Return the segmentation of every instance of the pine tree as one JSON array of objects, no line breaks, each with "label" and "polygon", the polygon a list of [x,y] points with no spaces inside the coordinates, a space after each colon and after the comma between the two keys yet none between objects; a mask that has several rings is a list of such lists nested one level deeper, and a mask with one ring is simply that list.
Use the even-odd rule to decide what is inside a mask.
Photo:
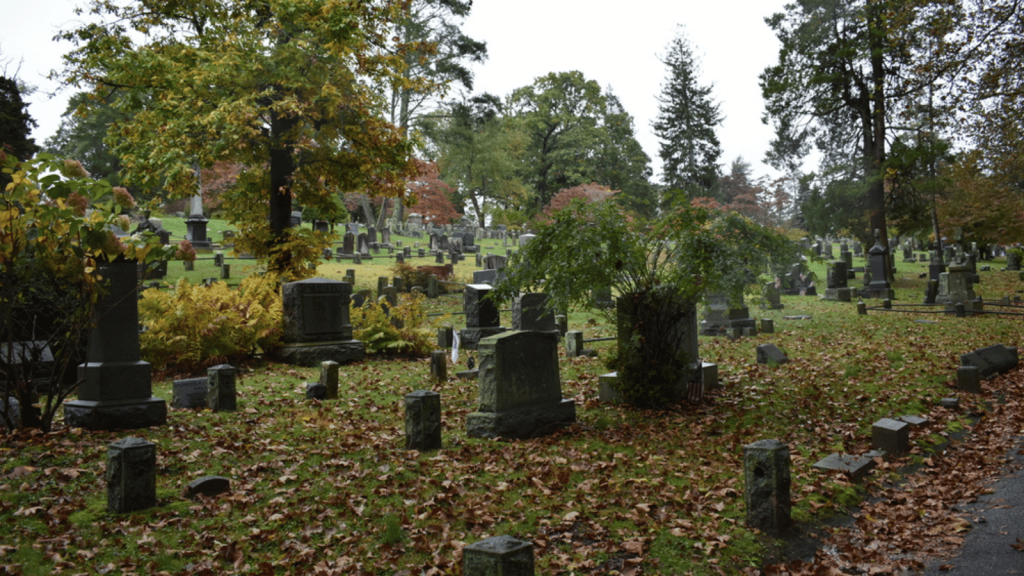
[{"label": "pine tree", "polygon": [[701,86],[698,81],[699,66],[689,42],[683,34],[678,34],[670,44],[668,53],[663,62],[669,70],[659,98],[659,113],[653,125],[654,132],[660,138],[659,155],[663,161],[663,181],[666,191],[662,205],[672,205],[682,193],[689,197],[712,196],[719,177],[719,162],[722,152],[715,129],[723,120],[719,110],[719,104],[712,99],[712,85]]},{"label": "pine tree", "polygon": [[38,147],[30,136],[31,130],[37,125],[27,111],[27,104],[22,101],[21,90],[15,80],[4,76],[0,76],[0,146],[10,147],[7,151],[22,160],[28,160],[38,151]]}]

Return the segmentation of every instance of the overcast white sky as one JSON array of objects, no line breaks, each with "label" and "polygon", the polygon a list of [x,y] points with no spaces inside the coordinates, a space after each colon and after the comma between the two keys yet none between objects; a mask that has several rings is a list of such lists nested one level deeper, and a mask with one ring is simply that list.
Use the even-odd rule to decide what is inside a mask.
[{"label": "overcast white sky", "polygon": [[[651,129],[666,69],[659,59],[682,23],[695,51],[701,55],[703,84],[711,83],[725,119],[718,132],[723,148],[723,170],[739,155],[753,164],[755,175],[775,174],[762,162],[772,131],[760,121],[763,105],[758,84],[758,73],[777,60],[778,44],[763,18],[782,10],[787,0],[721,0],[714,2],[691,0],[634,0],[626,2],[603,0],[475,0],[471,16],[465,22],[464,31],[473,38],[488,42],[489,60],[476,68],[475,92],[489,92],[503,96],[549,72],[578,70],[605,88],[610,87],[633,117],[638,140],[652,160],[656,176],[659,172],[658,142]],[[75,25],[74,7],[82,3],[77,0],[0,0],[4,23],[0,36],[0,53],[10,75],[21,61],[20,79],[41,89],[29,99],[29,112],[39,125],[33,135],[39,144],[56,131],[70,92],[48,96],[60,87],[45,78],[50,70],[61,67],[60,57],[70,45],[51,41],[58,30]]]}]

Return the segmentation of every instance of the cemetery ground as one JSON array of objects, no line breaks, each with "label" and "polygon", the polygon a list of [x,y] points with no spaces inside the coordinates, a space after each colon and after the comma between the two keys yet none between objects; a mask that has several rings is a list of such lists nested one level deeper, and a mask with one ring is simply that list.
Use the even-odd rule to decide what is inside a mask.
[{"label": "cemetery ground", "polygon": [[[962,393],[954,387],[960,354],[992,344],[1020,345],[1020,316],[956,316],[871,310],[858,316],[855,303],[827,302],[812,296],[783,296],[784,310],[762,310],[749,300],[751,317],[774,319],[775,333],[737,339],[700,337],[702,359],[719,364],[720,384],[702,403],[649,412],[599,401],[597,381],[612,342],[593,343],[599,358],[559,356],[563,395],[576,401],[577,423],[553,435],[526,441],[485,440],[465,435],[466,415],[478,407],[476,382],[454,377],[473,353],[463,350],[446,383],[430,383],[428,359],[374,358],[341,367],[339,400],[305,400],[305,382],[316,381],[320,369],[293,367],[258,359],[239,367],[238,412],[169,409],[168,425],[135,431],[93,432],[56,425],[52,433],[9,434],[0,445],[0,567],[12,574],[461,574],[461,547],[489,536],[510,535],[534,543],[538,574],[818,574],[856,566],[850,573],[901,573],[919,570],[926,555],[954,555],[973,520],[959,515],[956,506],[986,492],[1024,429],[1024,375],[1017,371],[983,382],[983,394]],[[787,443],[792,453],[793,532],[775,540],[745,527],[743,445],[772,437]],[[142,437],[158,445],[158,507],[130,514],[107,513],[105,474],[107,445],[126,436]],[[929,420],[911,431],[911,453],[879,464],[863,481],[815,469],[812,464],[833,453],[862,454],[871,449],[871,423],[910,414]],[[426,453],[404,450],[404,395],[424,388],[441,393],[444,448]],[[993,303],[1024,288],[1016,272],[1002,272],[998,260],[976,286],[988,309],[1024,313],[1024,305],[997,307]],[[347,268],[356,268],[356,289],[375,288],[377,276],[390,276],[391,260],[356,265],[346,262],[321,265],[321,276],[339,280]],[[897,263],[896,306],[922,300],[926,263]],[[569,330],[583,330],[586,338],[614,336],[615,330],[597,310],[575,310],[569,314]],[[425,301],[435,326],[460,323],[461,293]],[[186,498],[187,484],[206,474],[230,478],[230,492],[214,497]],[[755,346],[774,342],[792,361],[779,366],[756,364]],[[157,374],[153,394],[170,400],[172,378],[194,375]],[[474,268],[471,257],[454,268],[464,283]],[[246,275],[245,261],[232,261],[233,276]],[[195,279],[218,275],[196,263]],[[939,407],[946,397],[960,398],[958,409]],[[181,273],[182,263],[171,262],[168,282]],[[824,265],[811,265],[823,280]],[[819,568],[805,564],[814,555]]]}]

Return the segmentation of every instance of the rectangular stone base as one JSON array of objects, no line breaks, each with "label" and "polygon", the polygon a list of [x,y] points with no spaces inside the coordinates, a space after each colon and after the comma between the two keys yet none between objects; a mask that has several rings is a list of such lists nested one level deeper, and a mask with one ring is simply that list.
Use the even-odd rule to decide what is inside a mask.
[{"label": "rectangular stone base", "polygon": [[895,300],[895,293],[893,289],[874,289],[866,286],[864,289],[860,290],[859,295],[862,298],[874,298]]},{"label": "rectangular stone base", "polygon": [[846,302],[851,302],[851,292],[850,288],[827,288],[824,296],[824,300]]},{"label": "rectangular stone base", "polygon": [[467,417],[467,434],[472,437],[494,438],[498,437],[515,438],[529,438],[547,435],[562,427],[572,424],[576,421],[575,404],[572,399],[564,399],[557,403],[536,405],[497,412],[472,412]]},{"label": "rectangular stone base", "polygon": [[332,361],[342,364],[347,364],[360,361],[365,358],[365,344],[358,340],[343,340],[341,341],[308,343],[286,344],[273,351],[272,357],[281,362],[293,365],[312,367],[318,366],[324,361]]},{"label": "rectangular stone base", "polygon": [[834,453],[829,456],[814,464],[813,467],[823,470],[831,471],[836,470],[841,471],[849,475],[852,481],[856,481],[867,475],[876,465],[872,458],[865,456],[859,456]]},{"label": "rectangular stone base", "polygon": [[700,323],[700,335],[711,336],[726,335],[736,328],[754,328],[756,331],[756,319],[749,318],[722,320],[705,320]]},{"label": "rectangular stone base", "polygon": [[476,350],[481,339],[503,333],[507,330],[505,327],[490,327],[484,328],[468,327],[459,330],[460,344],[461,348],[469,350]]},{"label": "rectangular stone base", "polygon": [[165,400],[155,397],[114,401],[99,401],[75,400],[64,403],[64,419],[67,426],[85,428],[91,430],[108,430],[145,428],[166,424],[167,408]]},{"label": "rectangular stone base", "polygon": [[599,376],[598,380],[599,386],[599,399],[602,401],[616,403],[620,401],[619,393],[613,388],[618,379],[617,372],[611,372]]}]

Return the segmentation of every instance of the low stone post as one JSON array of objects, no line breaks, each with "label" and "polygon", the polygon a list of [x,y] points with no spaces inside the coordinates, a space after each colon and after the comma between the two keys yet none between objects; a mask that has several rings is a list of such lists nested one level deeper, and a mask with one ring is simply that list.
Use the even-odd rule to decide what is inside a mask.
[{"label": "low stone post", "polygon": [[859,301],[857,304],[857,311],[858,315],[865,315],[867,314],[867,310],[866,305],[863,301]]},{"label": "low stone post", "polygon": [[436,350],[431,353],[430,375],[432,380],[437,382],[442,383],[447,381],[447,364],[446,351],[442,350]]},{"label": "low stone post", "polygon": [[567,318],[565,314],[560,314],[555,316],[555,320],[558,331],[561,337],[565,337],[568,331],[567,326]]},{"label": "low stone post", "polygon": [[427,283],[427,297],[432,299],[438,297],[438,279],[436,274],[432,274],[428,276]]},{"label": "low stone post", "polygon": [[222,252],[216,252],[214,255],[214,264],[216,267],[220,267],[223,265],[224,261],[224,256]]},{"label": "low stone post", "polygon": [[910,427],[908,423],[900,420],[895,420],[888,418],[882,418],[874,423],[872,427],[872,447],[894,456],[899,456],[909,451],[909,433]]},{"label": "low stone post", "polygon": [[339,363],[334,361],[323,361],[321,364],[321,369],[319,382],[326,388],[326,399],[338,399],[338,387],[339,381],[338,379]]},{"label": "low stone post", "polygon": [[406,450],[428,451],[435,450],[442,448],[440,394],[432,391],[418,390],[405,396]]},{"label": "low stone post", "polygon": [[184,270],[187,271],[193,271],[194,269],[194,261],[184,261]]},{"label": "low stone post", "polygon": [[221,269],[220,275],[220,279],[230,279],[230,265],[226,264],[222,264]]},{"label": "low stone post", "polygon": [[582,352],[584,343],[583,342],[583,331],[566,331],[565,340],[565,344],[568,357],[578,357]]},{"label": "low stone post", "polygon": [[963,391],[977,394],[982,392],[981,387],[981,370],[976,366],[959,366],[957,369],[957,388]]},{"label": "low stone post", "polygon": [[444,253],[440,251],[437,251],[435,255],[435,263],[438,264],[444,264]]},{"label": "low stone post", "polygon": [[780,536],[791,524],[790,474],[790,453],[787,445],[776,439],[755,442],[744,447],[745,499],[748,526],[760,530],[770,536]]},{"label": "low stone post", "polygon": [[437,328],[437,345],[441,348],[450,348],[453,344],[453,335],[454,331],[452,326],[445,326]]},{"label": "low stone post", "polygon": [[108,446],[106,475],[107,483],[107,508],[109,512],[124,513],[146,509],[156,505],[156,445],[141,438],[129,437],[112,443]]},{"label": "low stone post", "polygon": [[761,333],[766,334],[774,334],[774,324],[773,319],[766,318],[762,318],[760,322],[760,329]]},{"label": "low stone post", "polygon": [[535,576],[533,543],[516,539],[506,535],[485,539],[463,548],[463,576]]},{"label": "low stone post", "polygon": [[214,412],[221,411],[233,411],[237,410],[236,391],[236,370],[232,365],[223,364],[208,368],[207,407]]}]

